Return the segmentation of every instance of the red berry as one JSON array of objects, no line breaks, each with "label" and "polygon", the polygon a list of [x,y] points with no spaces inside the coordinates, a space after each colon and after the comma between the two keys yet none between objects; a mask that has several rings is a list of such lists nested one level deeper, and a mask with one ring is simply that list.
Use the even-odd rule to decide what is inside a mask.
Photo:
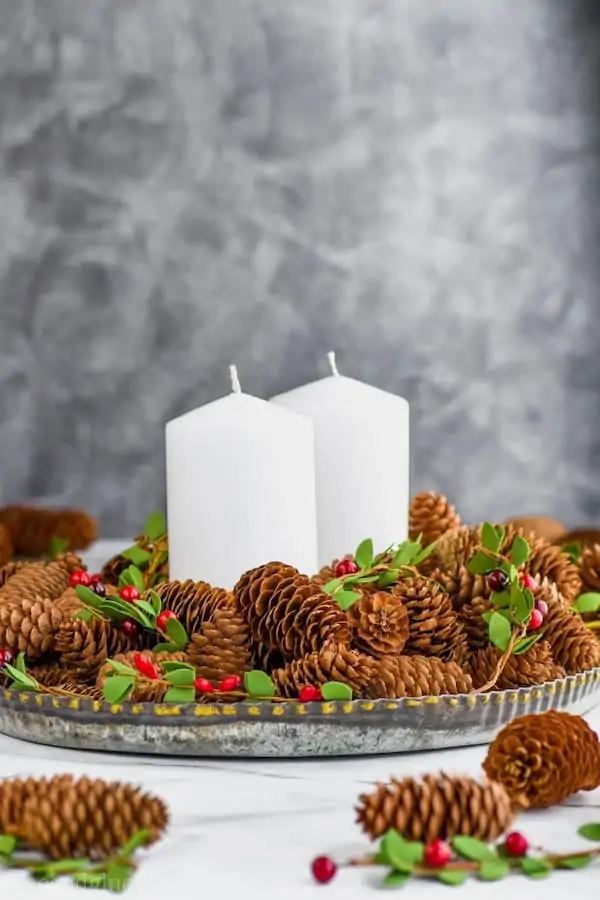
[{"label": "red berry", "polygon": [[542,625],[544,620],[544,616],[540,610],[535,607],[531,613],[530,619],[528,625],[528,630],[533,631],[538,630]]},{"label": "red berry", "polygon": [[537,587],[537,583],[533,577],[529,574],[524,572],[519,572],[519,578],[523,587],[531,591],[535,590]]},{"label": "red berry", "polygon": [[540,599],[535,602],[535,609],[539,611],[542,615],[544,617],[548,614],[548,605],[545,601]]},{"label": "red berry", "polygon": [[157,626],[160,631],[165,632],[166,630],[166,624],[168,620],[173,619],[177,619],[176,613],[171,610],[163,610],[158,614],[156,621]]},{"label": "red berry", "polygon": [[359,567],[353,559],[343,559],[337,563],[334,570],[334,574],[336,578],[341,578],[348,575],[354,574],[359,571]]},{"label": "red berry", "polygon": [[521,832],[511,832],[506,837],[504,847],[507,854],[512,857],[522,857],[526,855],[529,846],[527,838]]},{"label": "red berry", "polygon": [[487,575],[487,583],[490,589],[495,592],[504,592],[508,587],[510,582],[506,573],[499,569],[491,572]]},{"label": "red berry", "polygon": [[160,678],[160,672],[155,663],[141,653],[138,652],[133,655],[133,662],[135,667],[141,675],[149,679],[156,680]]},{"label": "red berry", "polygon": [[194,684],[195,690],[201,693],[214,693],[215,690],[213,686],[208,680],[209,679],[199,677],[195,680]]},{"label": "red berry", "polygon": [[100,573],[95,573],[90,576],[90,578],[91,584],[95,584],[100,582],[102,581],[102,577]]},{"label": "red berry", "polygon": [[424,865],[429,868],[441,868],[451,861],[452,857],[452,852],[448,844],[441,840],[434,840],[426,845],[424,853]]},{"label": "red berry", "polygon": [[300,701],[305,703],[318,701],[322,700],[322,696],[321,692],[319,688],[311,685],[306,685],[301,689],[299,693],[299,697]]},{"label": "red berry", "polygon": [[219,690],[223,692],[235,691],[240,689],[242,682],[240,676],[236,675],[230,675],[223,678],[219,686]]},{"label": "red berry", "polygon": [[136,600],[140,598],[140,592],[134,586],[130,585],[126,585],[119,590],[119,595],[123,600],[131,602]]},{"label": "red berry", "polygon": [[124,634],[128,637],[132,639],[138,637],[140,630],[138,624],[131,620],[127,619],[122,622],[120,627]]},{"label": "red berry", "polygon": [[12,663],[13,659],[13,655],[11,651],[7,649],[2,649],[4,650],[0,650],[0,667],[1,669],[4,665]]},{"label": "red berry", "polygon": [[85,570],[79,569],[71,573],[69,578],[69,582],[70,586],[75,587],[79,585],[88,586],[91,584],[91,577]]},{"label": "red berry", "polygon": [[325,884],[330,882],[335,876],[337,872],[337,864],[329,857],[325,856],[321,856],[314,859],[311,865],[311,870],[314,878],[318,883]]}]

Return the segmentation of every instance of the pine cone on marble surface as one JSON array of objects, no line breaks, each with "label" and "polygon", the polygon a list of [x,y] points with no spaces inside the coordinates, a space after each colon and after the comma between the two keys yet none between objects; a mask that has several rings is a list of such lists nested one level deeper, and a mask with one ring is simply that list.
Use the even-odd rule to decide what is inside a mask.
[{"label": "pine cone on marble surface", "polygon": [[409,635],[409,619],[406,606],[398,595],[392,592],[379,591],[372,593],[366,593],[349,608],[347,612],[352,635],[352,643],[359,650],[376,658],[391,654],[398,654],[403,650]]},{"label": "pine cone on marble surface", "polygon": [[142,647],[142,637],[130,638],[114,623],[93,616],[88,622],[77,618],[69,618],[62,621],[55,636],[55,647],[61,667],[70,672],[71,678],[84,681],[95,681],[98,671],[107,658],[113,658],[118,654]]},{"label": "pine cone on marble surface", "polygon": [[553,710],[543,713],[519,717],[504,727],[491,744],[482,767],[490,779],[504,786],[514,805],[526,808],[542,808],[556,805],[580,790],[593,790],[600,785],[600,750],[597,735],[581,717]]},{"label": "pine cone on marble surface", "polygon": [[301,689],[306,685],[319,686],[329,681],[338,681],[348,685],[351,689],[355,698],[372,696],[373,681],[375,677],[376,669],[375,661],[370,657],[344,646],[329,642],[323,646],[320,650],[288,663],[282,668],[272,672],[272,678],[280,694],[285,697],[297,697]]},{"label": "pine cone on marble surface", "polygon": [[158,584],[154,589],[159,595],[162,601],[163,609],[171,609],[177,616],[189,635],[199,632],[203,624],[211,619],[217,610],[232,606],[233,602],[233,596],[231,592],[221,588],[215,587],[205,582],[196,582],[190,579],[183,581],[169,581]]},{"label": "pine cone on marble surface", "polygon": [[50,551],[53,539],[65,540],[70,550],[81,550],[86,548],[98,538],[98,526],[96,521],[85,512],[75,509],[56,510],[33,506],[14,505],[0,509],[0,523],[10,532],[16,556],[37,557],[43,556]]},{"label": "pine cone on marble surface", "polygon": [[44,655],[52,652],[55,647],[55,637],[62,621],[62,615],[51,600],[40,597],[29,598],[23,597],[20,601],[7,600],[0,603],[0,647],[10,650],[13,654],[24,653],[28,661],[40,660]]},{"label": "pine cone on marble surface", "polygon": [[331,596],[323,592],[319,586],[293,568],[277,562],[272,562],[244,574],[234,589],[235,601],[248,623],[253,640],[281,653],[288,660],[296,660],[321,647],[328,641],[347,645],[350,641],[350,632],[346,614]]},{"label": "pine cone on marble surface", "polygon": [[217,609],[212,618],[201,625],[200,631],[193,635],[187,649],[189,662],[195,666],[197,677],[207,678],[211,683],[220,682],[224,677],[235,674],[241,677],[253,667],[253,653],[248,626],[239,612],[233,606],[221,609]]},{"label": "pine cone on marble surface", "polygon": [[[554,661],[549,644],[543,640],[533,645],[526,653],[510,656],[492,689],[500,691],[516,689],[523,687],[538,685],[565,677],[565,670]],[[477,689],[488,683],[495,671],[498,663],[503,654],[493,644],[468,656],[468,670],[472,677],[474,687]]]},{"label": "pine cone on marble surface", "polygon": [[493,842],[507,830],[513,818],[511,802],[504,788],[492,782],[480,783],[469,777],[453,777],[441,773],[426,775],[419,779],[408,777],[400,780],[392,779],[389,784],[378,784],[374,791],[360,795],[357,811],[357,821],[368,836],[375,840],[393,828],[406,840],[428,842],[439,839],[446,840],[458,835],[471,836],[486,842]]},{"label": "pine cone on marble surface", "polygon": [[427,578],[418,576],[401,580],[393,589],[395,595],[400,598],[407,610],[409,622],[409,635],[403,652],[406,654],[434,656],[447,661],[453,657],[456,648],[464,638],[464,632],[447,594],[438,583]]},{"label": "pine cone on marble surface", "polygon": [[445,532],[460,526],[460,518],[455,509],[449,502],[445,496],[431,491],[418,494],[411,501],[409,509],[409,536],[411,540],[415,540],[421,536],[423,545],[426,546],[438,540]]}]

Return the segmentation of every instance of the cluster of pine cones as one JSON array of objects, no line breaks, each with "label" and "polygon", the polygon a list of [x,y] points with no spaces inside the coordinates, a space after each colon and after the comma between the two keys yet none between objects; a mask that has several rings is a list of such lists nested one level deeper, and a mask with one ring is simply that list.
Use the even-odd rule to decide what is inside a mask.
[{"label": "cluster of pine cones", "polygon": [[[384,589],[361,583],[359,599],[345,612],[322,586],[333,577],[331,566],[310,577],[283,563],[271,562],[243,574],[232,592],[194,581],[167,581],[156,586],[163,608],[172,610],[187,630],[190,644],[175,658],[193,663],[198,677],[218,685],[224,677],[259,669],[271,675],[279,697],[297,697],[302,687],[338,680],[350,686],[354,697],[374,699],[465,693],[482,688],[495,670],[500,653],[489,641],[483,614],[491,608],[491,592],[484,577],[470,575],[466,565],[480,544],[480,526],[464,526],[446,498],[429,493],[416,496],[411,505],[410,536],[422,536],[424,545],[437,540],[435,550],[418,568]],[[69,553],[49,562],[11,563],[0,570],[0,648],[25,654],[29,671],[41,684],[101,698],[109,658],[131,664],[134,653],[142,650],[159,665],[166,658],[151,651],[159,636],[151,633],[127,634],[115,623],[95,618],[86,621],[76,616],[82,606],[69,582],[70,574],[82,566],[79,557]],[[543,599],[549,608],[541,629],[543,638],[522,655],[511,657],[494,687],[500,690],[546,682],[600,665],[600,644],[571,606],[582,589],[582,568],[556,546],[526,534],[532,550],[524,569],[536,580],[536,599]],[[162,681],[149,687],[142,680],[130,699],[160,701],[168,688]],[[109,561],[102,573],[107,584],[116,579],[118,566]],[[506,552],[519,529],[508,525],[501,552]],[[600,565],[595,570],[600,584]]]}]

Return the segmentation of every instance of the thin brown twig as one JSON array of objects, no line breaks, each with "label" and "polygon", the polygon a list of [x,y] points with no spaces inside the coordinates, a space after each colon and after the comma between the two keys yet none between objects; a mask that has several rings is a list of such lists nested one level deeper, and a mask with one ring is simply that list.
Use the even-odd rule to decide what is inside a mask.
[{"label": "thin brown twig", "polygon": [[503,654],[498,661],[492,675],[485,684],[469,692],[472,694],[481,693],[490,690],[494,687],[507,664],[512,654],[518,639],[523,636],[523,629],[518,629],[514,628],[510,640]]}]

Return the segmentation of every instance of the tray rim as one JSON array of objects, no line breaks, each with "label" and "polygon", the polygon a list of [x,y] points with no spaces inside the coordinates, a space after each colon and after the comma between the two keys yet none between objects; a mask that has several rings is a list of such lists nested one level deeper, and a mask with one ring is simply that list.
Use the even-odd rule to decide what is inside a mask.
[{"label": "tray rim", "polygon": [[188,704],[127,702],[115,704],[86,697],[70,697],[6,689],[0,690],[0,707],[49,715],[64,714],[65,718],[87,719],[113,717],[116,725],[120,721],[129,725],[148,723],[173,727],[175,720],[213,725],[217,722],[253,721],[257,723],[282,719],[300,721],[309,718],[313,721],[325,721],[331,717],[347,717],[373,713],[390,714],[403,709],[414,709],[437,706],[446,708],[474,710],[483,707],[508,703],[526,706],[532,701],[568,692],[576,687],[588,689],[600,681],[600,667],[540,684],[508,690],[468,694],[446,694],[413,698],[385,698],[374,700],[360,699],[348,701],[315,701],[308,703],[292,700],[281,702],[193,703]]}]

